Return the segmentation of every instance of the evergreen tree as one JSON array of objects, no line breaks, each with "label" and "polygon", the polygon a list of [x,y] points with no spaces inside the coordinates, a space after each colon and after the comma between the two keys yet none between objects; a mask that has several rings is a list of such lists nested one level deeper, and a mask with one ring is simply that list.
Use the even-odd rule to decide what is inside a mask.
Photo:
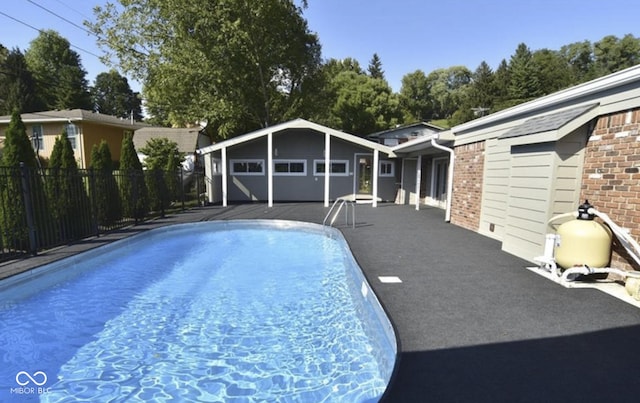
[{"label": "evergreen tree", "polygon": [[66,130],[56,138],[49,162],[48,174],[46,178],[46,188],[52,217],[59,232],[59,239],[68,241],[75,240],[92,234],[92,220],[90,214],[90,201],[85,189],[83,179],[80,174],[71,143],[68,138]]},{"label": "evergreen tree", "polygon": [[93,186],[92,193],[98,224],[102,226],[108,227],[114,224],[117,220],[121,218],[121,203],[117,183],[113,175],[113,164],[110,150],[107,142],[103,139],[100,144],[94,144],[91,153],[91,167],[93,171],[94,178],[92,184]]},{"label": "evergreen tree", "polygon": [[148,210],[148,196],[145,184],[142,165],[137,155],[133,142],[133,133],[128,133],[123,139],[121,150],[120,169],[122,176],[120,183],[120,191],[124,216],[133,218],[137,221],[143,219]]},{"label": "evergreen tree", "polygon": [[374,53],[371,60],[370,60],[368,68],[369,75],[373,78],[385,79],[384,78],[384,72],[382,69],[382,63],[377,53]]},{"label": "evergreen tree", "polygon": [[519,103],[526,101],[539,96],[542,94],[538,72],[535,68],[532,58],[532,53],[525,43],[520,43],[517,48],[515,53],[511,58],[509,64],[510,80],[508,88],[508,94],[510,99]]},{"label": "evergreen tree", "polygon": [[[24,163],[27,172],[31,174],[28,180],[31,184],[32,195],[41,194],[42,188],[38,176],[33,174],[37,172],[37,163],[35,154],[28,136],[26,132],[26,128],[18,112],[14,111],[10,122],[5,132],[4,146],[2,156],[0,160],[0,167],[6,171],[7,175],[0,176],[0,201],[4,207],[0,211],[0,234],[3,245],[28,251],[29,245],[29,237],[26,216],[26,208],[32,206],[26,206],[25,202],[20,169],[20,163]],[[42,216],[35,211],[36,219]]]},{"label": "evergreen tree", "polygon": [[8,115],[14,110],[18,110],[24,113],[39,111],[41,107],[37,100],[36,92],[36,84],[34,79],[27,66],[24,56],[19,49],[15,48],[7,54],[6,58],[0,63],[0,94],[4,94],[0,100],[0,114]]},{"label": "evergreen tree", "polygon": [[[149,204],[151,209],[158,212],[168,206],[171,201],[171,193],[168,184],[171,175],[176,172],[177,165],[183,159],[176,143],[165,138],[159,138],[157,139],[150,139],[144,147],[139,150],[146,156],[143,165],[147,168],[146,177],[147,186],[149,193]],[[168,166],[170,161],[174,166]]]}]

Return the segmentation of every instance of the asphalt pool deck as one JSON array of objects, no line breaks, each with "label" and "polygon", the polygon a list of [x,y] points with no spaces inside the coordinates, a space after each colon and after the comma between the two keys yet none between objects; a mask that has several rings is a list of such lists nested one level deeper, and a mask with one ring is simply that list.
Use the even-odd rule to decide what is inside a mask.
[{"label": "asphalt pool deck", "polygon": [[[334,225],[342,231],[353,253],[394,324],[399,343],[399,354],[394,375],[382,401],[395,402],[640,402],[640,309],[594,289],[566,289],[526,269],[530,263],[501,251],[499,242],[445,222],[443,210],[423,206],[419,212],[410,206],[379,204],[377,208],[366,205],[356,205],[356,228],[346,225],[342,213]],[[249,204],[195,209],[50,251],[28,259],[0,264],[0,277],[23,271],[141,231],[175,223],[215,220],[250,219],[280,219],[321,223],[328,209],[317,203],[302,204],[277,204],[270,209],[264,204]],[[402,283],[382,283],[379,276],[397,276]]]}]

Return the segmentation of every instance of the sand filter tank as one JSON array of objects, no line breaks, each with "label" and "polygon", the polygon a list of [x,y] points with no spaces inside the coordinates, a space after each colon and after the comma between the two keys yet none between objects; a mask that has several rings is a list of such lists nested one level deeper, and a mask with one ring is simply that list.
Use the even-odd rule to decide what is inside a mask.
[{"label": "sand filter tank", "polygon": [[612,235],[610,229],[605,225],[594,220],[595,215],[588,211],[593,207],[586,200],[585,203],[579,206],[577,219],[565,222],[557,228],[557,238],[554,252],[556,263],[565,269],[576,266],[585,266],[593,268],[604,268],[609,264],[611,253]]}]

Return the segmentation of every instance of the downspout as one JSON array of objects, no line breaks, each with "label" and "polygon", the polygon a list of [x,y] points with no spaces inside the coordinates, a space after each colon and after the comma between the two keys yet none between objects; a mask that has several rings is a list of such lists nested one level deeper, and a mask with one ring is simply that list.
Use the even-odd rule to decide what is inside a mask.
[{"label": "downspout", "polygon": [[436,142],[436,139],[440,137],[438,133],[431,138],[431,145],[435,148],[449,153],[449,163],[447,177],[447,198],[445,214],[445,221],[450,223],[451,217],[451,210],[453,191],[453,181],[454,163],[455,159],[454,150],[450,148],[441,145]]}]

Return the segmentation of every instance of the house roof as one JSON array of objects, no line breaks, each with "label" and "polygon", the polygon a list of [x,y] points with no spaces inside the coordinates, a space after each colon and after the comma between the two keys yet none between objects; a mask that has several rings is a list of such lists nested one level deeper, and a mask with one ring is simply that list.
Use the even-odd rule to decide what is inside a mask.
[{"label": "house roof", "polygon": [[434,148],[434,153],[436,150],[431,143],[432,138],[435,138],[440,145],[449,146],[453,143],[454,138],[450,130],[446,130],[430,135],[422,136],[408,141],[391,148],[395,154],[405,156],[412,153],[417,152],[424,155],[426,150],[430,148]]},{"label": "house roof", "polygon": [[133,141],[136,151],[146,146],[147,142],[153,138],[165,138],[176,143],[180,152],[185,153],[193,153],[198,148],[198,140],[201,130],[200,128],[176,128],[154,127],[147,127],[136,130],[134,133]]},{"label": "house roof", "polygon": [[[128,119],[124,119],[109,115],[102,114],[80,109],[73,109],[69,110],[56,110],[21,114],[22,121],[25,123],[39,123],[62,122],[90,122],[103,125],[135,130],[136,129],[149,126],[148,124],[137,122],[132,122]],[[8,124],[11,119],[11,115],[0,116],[0,124]]]},{"label": "house roof", "polygon": [[249,133],[220,142],[211,145],[197,150],[198,154],[205,154],[250,141],[266,136],[270,133],[275,133],[287,130],[296,129],[309,129],[321,133],[328,133],[329,135],[360,146],[385,153],[391,157],[395,156],[391,148],[373,141],[340,131],[302,119],[297,119],[272,126]]},{"label": "house roof", "polygon": [[437,132],[443,131],[444,129],[438,126],[424,122],[417,122],[412,124],[401,126],[370,134],[366,136],[367,138],[376,139],[382,138],[399,139],[414,137],[431,134]]},{"label": "house roof", "polygon": [[524,136],[557,130],[561,128],[570,122],[596,107],[599,103],[592,103],[543,115],[534,117],[529,119],[498,137],[500,139]]}]

